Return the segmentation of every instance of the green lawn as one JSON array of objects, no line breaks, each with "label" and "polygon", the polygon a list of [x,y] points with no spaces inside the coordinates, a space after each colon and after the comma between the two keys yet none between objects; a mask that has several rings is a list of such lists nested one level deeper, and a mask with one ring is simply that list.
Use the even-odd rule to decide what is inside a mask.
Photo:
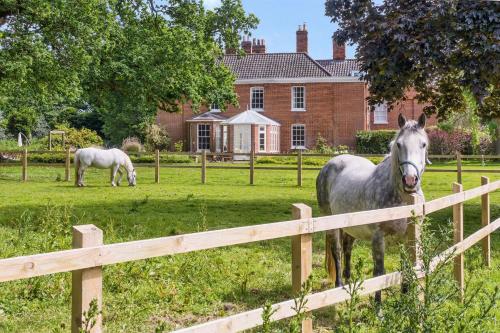
[{"label": "green lawn", "polygon": [[[299,202],[312,206],[314,217],[319,214],[315,201],[315,178],[318,171],[304,171],[303,188],[296,187],[296,172],[256,170],[254,186],[248,186],[248,170],[207,170],[207,185],[200,185],[200,169],[162,169],[161,184],[154,184],[154,169],[138,167],[138,186],[113,188],[108,185],[109,171],[89,170],[87,177],[88,187],[80,188],[57,180],[64,177],[64,169],[53,167],[33,167],[29,169],[29,182],[20,183],[20,166],[0,167],[0,258],[71,248],[71,225],[92,223],[103,229],[106,243],[149,238],[210,229],[217,229],[286,220],[291,218],[291,204]],[[291,258],[289,238],[109,266],[104,267],[104,323],[108,332],[150,332],[162,322],[171,329],[262,306],[266,300],[276,302],[291,298],[290,262]],[[70,272],[0,284],[0,332],[48,332],[67,331],[70,324]],[[500,283],[500,235],[497,231],[492,237],[493,251],[493,269],[475,269],[479,256],[477,246],[466,254],[466,265],[487,289]],[[449,194],[457,175],[445,173],[427,173],[424,177],[424,189],[428,200]],[[323,268],[323,235],[317,234],[314,239],[315,290],[328,288]],[[478,199],[465,203],[465,235],[478,229],[480,224],[480,206]],[[367,243],[355,245],[354,257],[366,256],[365,274],[371,274],[371,255]],[[388,272],[398,269],[398,257],[396,248],[388,248],[386,267]],[[492,219],[500,217],[500,191],[491,195]],[[464,189],[480,185],[480,175],[467,173],[463,177]],[[432,224],[449,223],[451,208],[432,215]],[[331,324],[330,310],[318,311],[316,323],[325,327]],[[500,180],[500,174],[490,174],[490,180]],[[449,168],[444,164],[432,167]]]}]

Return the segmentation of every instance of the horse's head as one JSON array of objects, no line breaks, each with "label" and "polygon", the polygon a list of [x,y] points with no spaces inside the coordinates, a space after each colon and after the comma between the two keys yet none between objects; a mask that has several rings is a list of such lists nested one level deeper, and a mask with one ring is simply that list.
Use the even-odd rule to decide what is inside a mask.
[{"label": "horse's head", "polygon": [[136,186],[136,173],[135,169],[131,169],[133,170],[127,174],[128,182],[129,182],[129,186]]},{"label": "horse's head", "polygon": [[393,153],[397,159],[396,163],[398,164],[399,176],[401,180],[401,189],[408,193],[412,193],[416,192],[420,189],[422,176],[424,172],[427,159],[428,138],[424,129],[426,121],[426,117],[423,113],[418,119],[418,121],[408,120],[401,114],[399,114],[398,121],[400,130],[393,144]]}]

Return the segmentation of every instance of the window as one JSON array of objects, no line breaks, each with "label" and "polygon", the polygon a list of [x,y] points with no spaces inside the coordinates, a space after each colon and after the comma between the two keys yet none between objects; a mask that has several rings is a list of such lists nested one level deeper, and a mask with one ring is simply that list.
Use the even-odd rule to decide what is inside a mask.
[{"label": "window", "polygon": [[266,150],[266,126],[259,126],[259,152],[265,152]]},{"label": "window", "polygon": [[387,124],[388,122],[388,118],[387,105],[384,103],[380,104],[375,105],[374,112],[374,124]]},{"label": "window", "polygon": [[210,150],[210,125],[208,124],[198,124],[198,150]]},{"label": "window", "polygon": [[278,126],[271,126],[270,133],[271,138],[270,149],[271,152],[279,152],[279,143]]},{"label": "window", "polygon": [[227,126],[223,126],[223,139],[222,137],[223,145],[223,152],[228,152],[228,128]]},{"label": "window", "polygon": [[357,70],[353,70],[350,72],[350,76],[357,77],[361,77],[361,72]]},{"label": "window", "polygon": [[292,111],[305,111],[305,87],[301,86],[295,86],[297,87],[292,87]]},{"label": "window", "polygon": [[216,152],[220,153],[221,151],[221,126],[217,124],[214,124],[215,136],[215,140]]},{"label": "window", "polygon": [[220,112],[220,108],[218,104],[216,103],[212,103],[210,107],[210,111],[213,112]]},{"label": "window", "polygon": [[305,149],[305,125],[301,124],[296,124],[292,125],[292,131],[291,140],[292,138],[291,147],[293,149]]},{"label": "window", "polygon": [[264,109],[264,88],[262,87],[252,87],[251,90],[251,109],[254,110],[259,111],[263,111]]}]

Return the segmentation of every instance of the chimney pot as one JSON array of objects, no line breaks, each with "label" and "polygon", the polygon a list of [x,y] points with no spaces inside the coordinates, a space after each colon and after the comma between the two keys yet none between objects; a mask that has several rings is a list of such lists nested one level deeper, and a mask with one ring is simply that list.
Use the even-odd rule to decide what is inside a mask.
[{"label": "chimney pot", "polygon": [[298,29],[296,33],[296,52],[299,53],[308,53],[308,33],[305,22],[303,25],[299,25]]}]

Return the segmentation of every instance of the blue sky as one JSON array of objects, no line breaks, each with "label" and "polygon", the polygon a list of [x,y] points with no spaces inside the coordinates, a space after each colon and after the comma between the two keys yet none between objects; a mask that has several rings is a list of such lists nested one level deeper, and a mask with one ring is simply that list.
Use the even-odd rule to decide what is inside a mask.
[{"label": "blue sky", "polygon": [[[331,36],[337,27],[336,24],[331,23],[329,18],[324,15],[324,0],[242,0],[245,10],[250,13],[254,13],[259,19],[260,23],[257,29],[252,33],[252,37],[261,39],[265,39],[267,52],[295,52],[295,33],[299,24],[306,23],[308,28],[309,54],[315,59],[332,59],[332,51]],[[212,8],[220,3],[220,0],[204,0],[206,8]],[[347,51],[347,58],[354,58],[354,48],[348,46]]]}]

